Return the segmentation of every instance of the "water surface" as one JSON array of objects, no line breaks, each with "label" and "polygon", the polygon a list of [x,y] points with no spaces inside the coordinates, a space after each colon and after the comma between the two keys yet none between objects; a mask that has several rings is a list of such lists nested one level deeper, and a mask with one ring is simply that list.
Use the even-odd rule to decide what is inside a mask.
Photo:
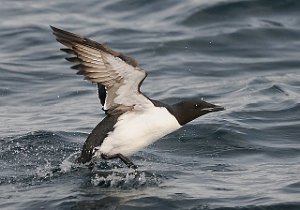
[{"label": "water surface", "polygon": [[[300,209],[300,100],[300,1],[292,0],[273,1],[269,0],[210,0],[194,1],[159,0],[65,1],[6,0],[1,2],[0,13],[0,121],[0,209],[7,209],[273,209]],[[84,81],[71,70],[51,32],[49,24],[87,36],[135,58],[149,74],[141,89],[147,96],[168,103],[174,103],[186,97],[197,97],[227,107],[225,111],[204,116],[132,156],[132,161],[139,166],[139,174],[135,175],[119,161],[101,162],[92,170],[73,164],[90,130],[104,117],[96,93],[96,86]],[[53,172],[58,167],[61,171]]]}]

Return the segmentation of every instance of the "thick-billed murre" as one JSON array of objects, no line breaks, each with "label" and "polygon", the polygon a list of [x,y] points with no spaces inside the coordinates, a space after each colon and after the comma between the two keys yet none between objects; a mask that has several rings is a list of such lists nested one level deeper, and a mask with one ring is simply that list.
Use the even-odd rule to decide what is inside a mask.
[{"label": "thick-billed murre", "polygon": [[74,56],[65,59],[76,64],[71,69],[78,70],[77,74],[84,75],[85,79],[97,84],[99,98],[105,112],[106,116],[92,131],[85,142],[80,156],[76,162],[79,163],[86,163],[92,160],[93,157],[100,157],[106,160],[116,158],[120,158],[128,167],[137,168],[127,157],[131,155],[168,134],[178,129],[187,123],[205,114],[224,110],[223,106],[218,106],[201,100],[193,99],[180,102],[172,105],[168,105],[158,101],[150,99],[140,91],[140,86],[147,75],[145,71],[139,67],[137,61],[130,57],[115,51],[105,46],[83,36],[77,35],[51,26],[53,33],[56,37],[56,40],[67,47],[60,50]]}]

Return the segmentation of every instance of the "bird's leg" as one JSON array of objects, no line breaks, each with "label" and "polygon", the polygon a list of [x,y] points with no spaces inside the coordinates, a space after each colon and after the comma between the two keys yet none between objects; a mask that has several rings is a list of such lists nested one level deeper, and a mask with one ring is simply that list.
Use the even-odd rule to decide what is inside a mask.
[{"label": "bird's leg", "polygon": [[118,158],[121,160],[130,168],[137,170],[137,166],[133,163],[126,157],[123,155],[119,153],[118,154],[110,155],[101,154],[101,157],[106,160],[108,160]]}]

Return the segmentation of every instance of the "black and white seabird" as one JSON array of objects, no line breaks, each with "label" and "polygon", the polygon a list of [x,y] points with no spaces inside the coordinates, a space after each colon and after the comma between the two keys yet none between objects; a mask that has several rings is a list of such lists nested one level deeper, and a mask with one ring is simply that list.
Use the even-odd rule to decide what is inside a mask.
[{"label": "black and white seabird", "polygon": [[117,158],[121,159],[128,167],[135,168],[137,167],[127,158],[131,155],[156,141],[162,137],[180,128],[187,123],[199,117],[208,113],[225,110],[222,106],[218,106],[204,101],[194,99],[182,101],[172,105],[168,105],[156,100],[151,99],[146,96],[140,91],[140,87],[147,75],[145,71],[140,67],[135,59],[113,50],[102,44],[96,42],[83,36],[77,35],[51,26],[57,41],[67,47],[60,50],[74,56],[65,59],[76,64],[71,69],[78,70],[77,74],[84,75],[85,79],[97,84],[99,98],[105,112],[106,116],[92,131],[85,142],[80,156],[76,162],[84,164],[91,161],[93,157],[100,157],[106,160]]}]

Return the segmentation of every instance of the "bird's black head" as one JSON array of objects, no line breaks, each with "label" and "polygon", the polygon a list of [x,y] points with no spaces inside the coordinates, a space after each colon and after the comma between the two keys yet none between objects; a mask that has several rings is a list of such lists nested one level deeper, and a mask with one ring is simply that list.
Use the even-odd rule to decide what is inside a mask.
[{"label": "bird's black head", "polygon": [[170,112],[175,116],[181,126],[199,117],[208,113],[220,111],[225,110],[225,108],[221,106],[216,105],[206,102],[202,100],[186,100],[188,101],[183,101],[170,106]]}]

